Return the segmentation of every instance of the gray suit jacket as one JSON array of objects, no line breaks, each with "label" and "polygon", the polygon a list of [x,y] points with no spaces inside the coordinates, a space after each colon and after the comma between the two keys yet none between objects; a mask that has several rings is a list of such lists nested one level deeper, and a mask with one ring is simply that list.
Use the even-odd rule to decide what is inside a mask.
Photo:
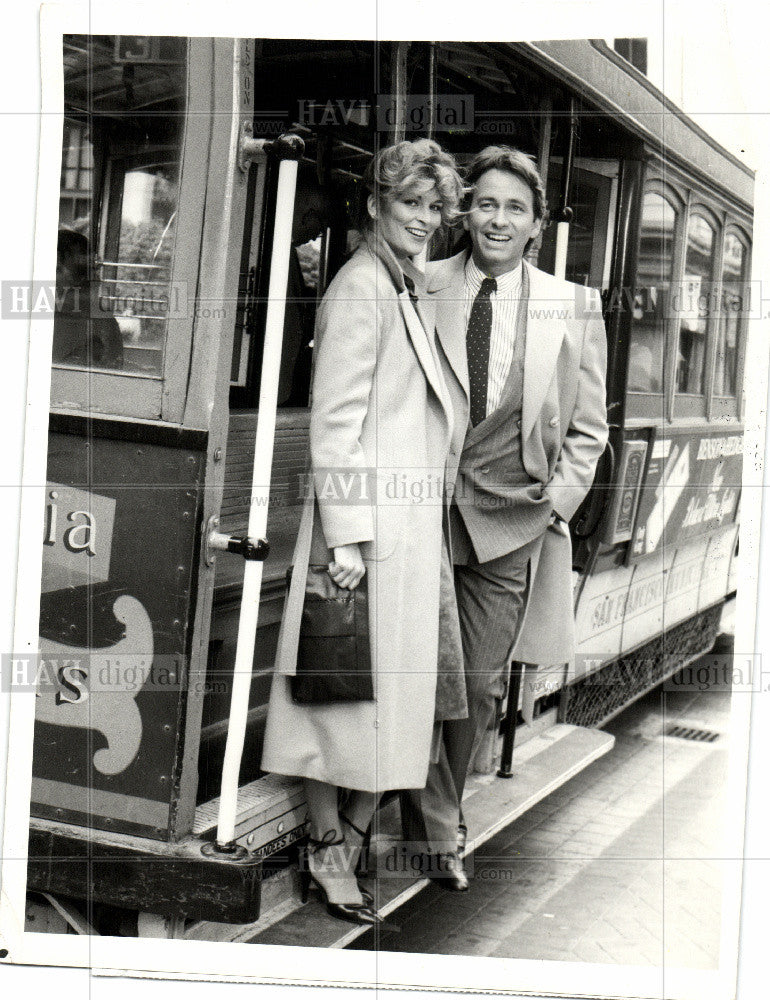
[{"label": "gray suit jacket", "polygon": [[[522,460],[528,475],[542,486],[556,513],[566,522],[573,516],[592,484],[596,465],[605,447],[608,434],[605,397],[606,335],[598,304],[587,289],[553,277],[526,263],[530,290],[528,306],[521,425]],[[448,259],[427,265],[427,289],[436,309],[436,332],[454,412],[454,426],[447,479],[451,482],[470,456],[475,466],[483,456],[492,476],[504,477],[505,427],[493,414],[475,429],[469,447],[469,391],[464,314],[464,273],[467,251]],[[571,601],[564,607],[565,595],[571,595],[571,548],[566,524],[547,529],[539,562],[542,571],[533,575],[528,612],[518,644],[525,646],[528,662],[555,663],[571,658],[570,642],[574,632]],[[462,512],[480,561],[501,557],[511,549],[500,520],[516,512],[467,503]],[[557,622],[562,622],[562,640],[548,641],[557,633]],[[546,641],[536,633],[545,624]]]},{"label": "gray suit jacket", "polygon": [[[566,521],[571,519],[591,486],[596,464],[605,447],[608,433],[605,400],[606,337],[601,314],[592,305],[587,290],[544,273],[525,262],[529,279],[530,293],[527,311],[527,329],[521,426],[523,463],[528,474],[542,485],[557,514]],[[436,307],[436,332],[444,357],[446,378],[456,417],[450,457],[462,471],[463,462],[472,451],[474,464],[485,458],[491,478],[505,475],[500,458],[505,451],[505,424],[493,413],[469,435],[469,389],[464,322],[464,270],[467,253],[427,265],[427,289]],[[473,538],[485,535],[487,521],[491,533],[505,510],[469,506],[466,521]]]}]

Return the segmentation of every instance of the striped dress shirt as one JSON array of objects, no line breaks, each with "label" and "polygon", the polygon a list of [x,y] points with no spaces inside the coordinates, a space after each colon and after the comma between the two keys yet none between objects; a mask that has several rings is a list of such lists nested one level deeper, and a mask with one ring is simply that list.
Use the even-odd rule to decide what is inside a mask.
[{"label": "striped dress shirt", "polygon": [[[487,416],[498,407],[509,372],[514,353],[517,319],[522,283],[522,262],[511,271],[496,278],[497,290],[491,294],[492,313],[487,398]],[[470,256],[465,268],[465,329],[467,330],[472,306],[484,278],[488,276],[476,266]]]}]

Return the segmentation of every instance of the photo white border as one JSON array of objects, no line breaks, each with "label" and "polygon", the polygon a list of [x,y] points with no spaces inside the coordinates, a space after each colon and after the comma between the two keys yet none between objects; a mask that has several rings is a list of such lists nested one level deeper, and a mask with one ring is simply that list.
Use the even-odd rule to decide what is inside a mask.
[{"label": "photo white border", "polygon": [[[560,963],[429,955],[421,956],[179,941],[93,938],[21,933],[13,914],[23,914],[34,697],[17,693],[10,711],[11,767],[8,772],[0,938],[15,962],[68,966],[79,965],[111,974],[164,973],[263,982],[373,983],[428,988],[441,984],[454,990],[533,993],[544,995],[648,997],[728,997],[733,991],[740,885],[737,879],[728,877],[723,903],[731,919],[723,921],[722,973],[714,974]],[[631,12],[617,10],[616,4],[567,0],[488,7],[495,16],[478,17],[479,4],[474,2],[472,22],[459,10],[424,1],[404,14],[405,0],[345,6],[335,17],[306,0],[278,5],[236,4],[212,11],[199,2],[108,7],[103,4],[45,8],[41,56],[44,84],[33,277],[54,274],[62,120],[61,32],[134,33],[208,36],[370,38],[562,38],[654,36],[673,16],[671,3],[644,3]],[[52,323],[38,320],[30,326],[25,442],[22,476],[16,641],[4,649],[24,650],[37,645],[41,555],[38,532],[44,497]],[[754,375],[746,400],[746,442],[741,535],[742,567],[738,593],[756,594],[760,503],[763,492],[764,417],[767,394],[767,329],[765,320],[752,324],[746,370]],[[749,697],[736,697],[733,703],[728,821],[735,844],[742,842]],[[736,650],[753,648],[756,605],[746,599],[738,601]],[[767,238],[755,222],[754,280],[767,273]],[[759,173],[756,196],[756,219],[767,219],[767,182]],[[703,23],[704,3],[686,7]],[[755,716],[763,713],[765,699],[753,698]],[[286,970],[302,966],[303,975],[287,980]],[[261,975],[253,976],[257,953]],[[27,97],[18,96],[29,111]],[[18,338],[22,324],[11,332]]]}]

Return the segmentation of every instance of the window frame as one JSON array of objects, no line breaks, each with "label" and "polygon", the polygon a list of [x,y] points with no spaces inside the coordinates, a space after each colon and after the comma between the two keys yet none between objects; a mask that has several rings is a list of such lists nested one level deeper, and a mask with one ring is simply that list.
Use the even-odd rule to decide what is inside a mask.
[{"label": "window frame", "polygon": [[[108,371],[84,367],[52,364],[51,407],[56,409],[179,423],[184,413],[195,319],[193,306],[197,286],[204,202],[199,193],[205,189],[211,126],[213,52],[209,38],[188,38],[185,85],[186,99],[179,166],[178,222],[170,278],[171,285],[186,290],[188,307],[181,316],[170,316],[167,321],[162,372],[158,374]],[[95,194],[100,191],[101,201],[93,204],[92,220],[104,211],[102,180],[94,178]],[[97,243],[91,242],[94,258],[99,254]],[[105,235],[100,233],[100,244]]]},{"label": "window frame", "polygon": [[[741,420],[743,415],[743,386],[748,328],[748,316],[741,316],[737,337],[736,396],[725,396],[715,393],[714,384],[719,324],[719,316],[710,315],[709,320],[703,397],[676,392],[676,357],[681,329],[680,317],[670,316],[665,322],[665,359],[662,394],[625,390],[626,419],[635,422],[663,421],[667,423],[704,420],[710,423]],[[637,237],[640,242],[643,198],[650,192],[661,195],[679,215],[675,224],[671,284],[683,281],[687,242],[687,229],[691,214],[701,214],[716,228],[712,273],[713,290],[721,302],[724,249],[728,234],[736,236],[745,250],[744,281],[750,282],[752,259],[752,234],[751,219],[744,211],[716,193],[707,190],[682,173],[655,161],[643,182],[639,210],[640,223]],[[633,334],[633,321],[629,331],[629,349]],[[638,282],[638,253],[636,271],[633,281]]]}]

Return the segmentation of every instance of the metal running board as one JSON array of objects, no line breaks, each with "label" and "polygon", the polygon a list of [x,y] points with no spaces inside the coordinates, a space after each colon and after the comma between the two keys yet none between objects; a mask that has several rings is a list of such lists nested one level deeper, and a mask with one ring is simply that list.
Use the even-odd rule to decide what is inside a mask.
[{"label": "metal running board", "polygon": [[[514,779],[499,779],[494,776],[472,776],[463,803],[463,808],[470,834],[466,851],[471,852],[613,747],[615,737],[599,730],[559,724],[527,742],[514,754]],[[269,914],[255,924],[239,927],[237,935],[229,939],[250,943],[343,948],[367,930],[366,926],[349,925],[328,915],[315,894],[305,906],[297,901],[297,908],[276,920]],[[378,911],[384,916],[392,913],[429,883],[424,877],[381,876],[375,882]],[[398,809],[382,809],[380,831],[372,850],[380,857],[399,845]],[[199,937],[203,929],[199,925],[194,936]],[[286,875],[294,879],[297,873],[291,872]]]}]

